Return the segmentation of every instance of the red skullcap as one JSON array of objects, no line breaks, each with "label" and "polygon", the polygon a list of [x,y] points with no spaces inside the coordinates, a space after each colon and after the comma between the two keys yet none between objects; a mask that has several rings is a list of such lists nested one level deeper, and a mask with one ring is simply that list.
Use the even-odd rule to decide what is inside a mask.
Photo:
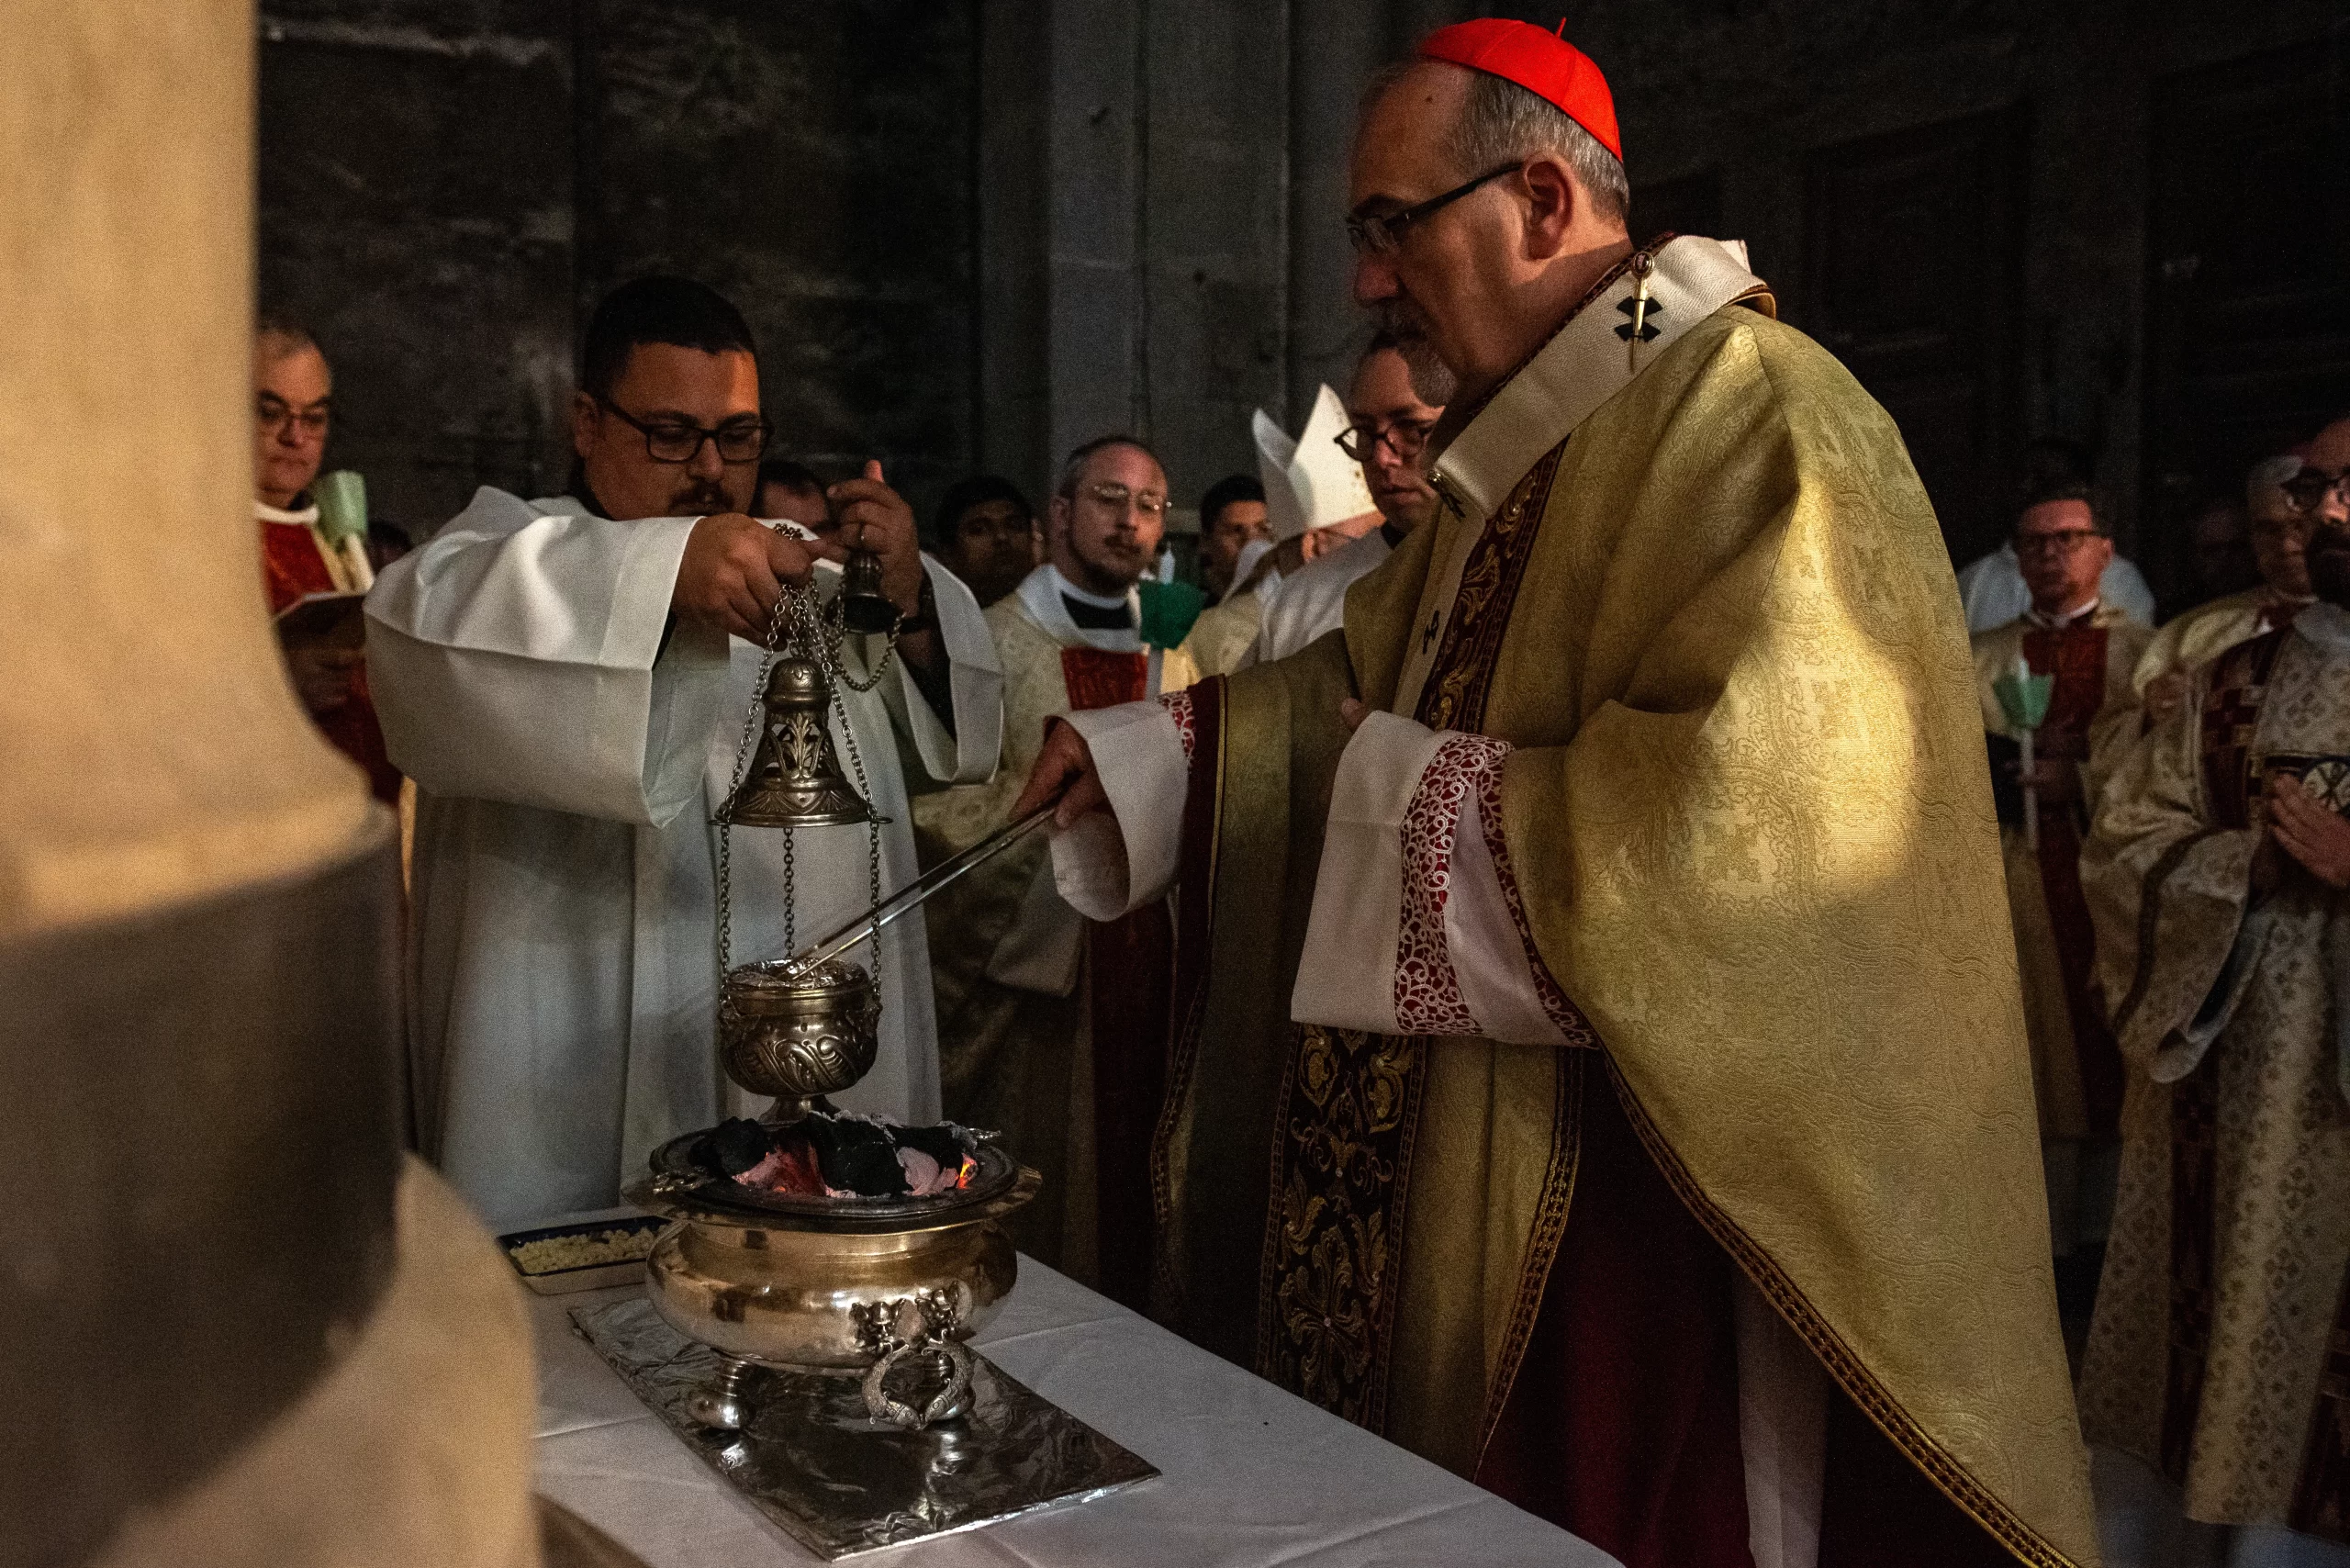
[{"label": "red skullcap", "polygon": [[1513,82],[1555,106],[1601,143],[1610,154],[1621,160],[1620,138],[1610,91],[1597,65],[1561,38],[1526,22],[1501,18],[1482,18],[1446,27],[1430,35],[1417,49],[1420,58],[1454,63]]}]

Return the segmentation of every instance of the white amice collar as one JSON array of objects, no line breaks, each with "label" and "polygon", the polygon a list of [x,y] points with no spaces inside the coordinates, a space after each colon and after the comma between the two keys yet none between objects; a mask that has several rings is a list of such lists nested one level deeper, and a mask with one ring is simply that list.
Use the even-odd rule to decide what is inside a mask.
[{"label": "white amice collar", "polygon": [[2319,601],[2309,604],[2296,614],[2292,622],[2292,633],[2307,639],[2328,655],[2337,658],[2350,658],[2350,611],[2330,602]]},{"label": "white amice collar", "polygon": [[319,508],[314,503],[300,510],[287,510],[274,508],[256,499],[254,505],[257,520],[263,522],[293,525],[314,526],[319,519]]},{"label": "white amice collar", "polygon": [[[1490,514],[1540,457],[1651,364],[1686,330],[1729,304],[1744,300],[1771,315],[1776,312],[1766,285],[1747,269],[1743,244],[1678,235],[1652,252],[1635,252],[1483,407],[1430,465],[1434,487],[1469,504],[1478,518]],[[1636,310],[1641,326],[1635,342],[1631,323]]]},{"label": "white amice collar", "polygon": [[2049,613],[2028,608],[2023,617],[2027,623],[2036,628],[2049,630],[2061,630],[2087,622],[2102,609],[2101,599],[2092,598],[2085,604],[2070,611]]},{"label": "white amice collar", "polygon": [[1045,568],[1051,576],[1051,582],[1058,592],[1080,603],[1104,610],[1117,610],[1128,607],[1132,599],[1132,589],[1109,596],[1105,596],[1088,591],[1073,584],[1050,563],[1046,563]]}]

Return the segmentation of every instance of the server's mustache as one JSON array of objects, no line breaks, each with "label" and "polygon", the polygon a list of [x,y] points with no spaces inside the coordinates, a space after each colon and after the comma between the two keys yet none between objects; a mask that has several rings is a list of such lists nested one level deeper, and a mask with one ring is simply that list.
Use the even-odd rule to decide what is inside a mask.
[{"label": "server's mustache", "polygon": [[706,512],[733,510],[733,500],[722,485],[714,481],[694,480],[673,496],[672,506],[679,509],[677,515],[688,515],[697,510]]}]

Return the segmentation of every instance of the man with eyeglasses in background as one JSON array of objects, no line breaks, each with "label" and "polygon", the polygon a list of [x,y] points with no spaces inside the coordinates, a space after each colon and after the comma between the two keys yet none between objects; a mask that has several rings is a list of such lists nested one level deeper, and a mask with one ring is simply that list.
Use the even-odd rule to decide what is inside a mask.
[{"label": "man with eyeglasses in background", "polygon": [[[879,879],[886,891],[916,876],[909,791],[989,776],[999,749],[1000,681],[986,625],[965,587],[921,558],[912,513],[873,465],[827,491],[836,538],[746,516],[766,438],[754,340],[739,311],[708,287],[677,277],[646,277],[617,287],[590,319],[572,418],[572,494],[532,502],[487,487],[425,546],[385,569],[368,603],[370,647],[391,755],[418,783],[410,1040],[421,1148],[497,1229],[611,1204],[659,1142],[755,1108],[721,1080],[711,1044],[718,963],[715,808],[729,795],[774,608],[787,589],[835,590],[846,546],[878,553],[883,590],[902,617],[891,668],[880,637],[845,636],[838,656],[867,692],[836,687],[835,741],[854,742],[879,828]],[[873,899],[867,833],[743,830],[732,834],[732,963],[786,957],[789,930],[803,941],[859,913]],[[938,1118],[936,1048],[923,923],[911,917],[879,935],[873,967],[884,999],[876,1066],[837,1104],[920,1124]]]},{"label": "man with eyeglasses in background", "polygon": [[[2028,610],[2031,599],[2010,537],[1992,552],[1960,567],[1955,576],[1969,635],[2006,625]],[[2029,442],[2023,455],[2020,488],[2031,493],[2068,482],[2092,485],[2096,478],[2090,452],[2080,442],[2045,435]],[[2099,589],[2106,604],[2151,627],[2156,620],[2156,601],[2141,571],[2117,553],[2108,564]]]},{"label": "man with eyeglasses in background", "polygon": [[256,332],[254,360],[256,418],[255,513],[261,538],[264,586],[287,671],[299,700],[326,737],[366,773],[373,794],[388,805],[398,802],[401,777],[388,760],[369,685],[357,600],[373,584],[373,566],[363,537],[330,540],[320,525],[320,508],[309,492],[319,474],[332,420],[332,371],[310,331],[290,319],[263,312]]},{"label": "man with eyeglasses in background", "polygon": [[[2108,1009],[2096,986],[2096,939],[2080,884],[2080,849],[2103,785],[2135,743],[2140,719],[2132,676],[2153,633],[2100,597],[2100,582],[2114,549],[2085,484],[2061,479],[2027,497],[2011,542],[2032,601],[2021,617],[1971,639],[2001,836],[2036,1090],[2053,1245],[2065,1306],[2085,1318],[2110,1212],[2122,1078]],[[2021,766],[2019,736],[1994,684],[2021,669],[2054,679],[2044,718],[2032,734],[2036,759],[2028,776]],[[2026,785],[2037,796],[2036,828],[2027,825]]]},{"label": "man with eyeglasses in background", "polygon": [[[1145,1304],[1151,1212],[1146,1159],[1158,1103],[1171,934],[1163,903],[1092,928],[1057,893],[1043,839],[1035,837],[944,889],[930,904],[946,1114],[968,1125],[995,1128],[1046,1180],[1036,1200],[1008,1221],[1022,1249],[1133,1306]],[[926,800],[919,807],[926,858],[951,855],[1004,825],[1052,718],[1157,696],[1169,655],[1142,642],[1137,583],[1158,554],[1169,487],[1159,461],[1138,439],[1113,434],[1081,444],[1065,460],[1046,519],[1047,559],[986,613],[1004,677],[1004,759],[993,781]]]},{"label": "man with eyeglasses in background", "polygon": [[2194,671],[2230,648],[2288,623],[2296,613],[2313,599],[2305,550],[2316,519],[2285,487],[2304,467],[2300,457],[2285,454],[2255,464],[2245,479],[2244,508],[2249,548],[2261,579],[2259,585],[2219,597],[2176,616],[2158,630],[2142,655],[2132,679],[2143,708],[2142,730],[2150,731],[2170,718],[2190,691]]},{"label": "man with eyeglasses in background", "polygon": [[2082,858],[2108,995],[2121,999],[2115,1028],[2132,1075],[2113,1236],[2078,1380],[2081,1426],[2101,1454],[2099,1498],[2114,1561],[2338,1567],[2349,1560],[2350,1473],[2344,1462],[2350,1404],[2340,1356],[2350,1337],[2350,1079],[2344,1074],[2344,953],[2350,946],[2350,420],[2322,431],[2281,483],[2298,518],[2311,599],[2285,624],[2227,649],[2194,672],[2189,691],[2148,737],[2139,788],[2107,795]]},{"label": "man with eyeglasses in background", "polygon": [[[1430,435],[1444,413],[1444,403],[1422,397],[1393,336],[1376,335],[1359,362],[1346,399],[1350,426],[1338,439],[1341,449],[1359,463],[1381,519],[1379,525],[1339,548],[1320,554],[1284,577],[1281,591],[1265,611],[1263,627],[1248,662],[1283,658],[1342,624],[1347,592],[1353,583],[1379,567],[1403,541],[1434,514],[1438,499],[1420,465]],[[1440,375],[1429,389],[1438,398],[1449,398]]]}]

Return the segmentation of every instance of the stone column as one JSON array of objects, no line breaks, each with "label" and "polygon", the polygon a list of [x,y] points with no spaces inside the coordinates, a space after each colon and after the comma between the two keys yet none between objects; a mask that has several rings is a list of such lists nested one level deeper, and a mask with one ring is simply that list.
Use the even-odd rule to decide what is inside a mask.
[{"label": "stone column", "polygon": [[246,0],[0,0],[0,1508],[12,1560],[35,1563],[526,1563],[538,1560],[528,1489],[531,1392],[527,1334],[511,1278],[453,1199],[419,1166],[403,1179],[393,1104],[398,1031],[397,839],[389,817],[308,723],[287,686],[264,610],[252,506],[252,9]]}]

